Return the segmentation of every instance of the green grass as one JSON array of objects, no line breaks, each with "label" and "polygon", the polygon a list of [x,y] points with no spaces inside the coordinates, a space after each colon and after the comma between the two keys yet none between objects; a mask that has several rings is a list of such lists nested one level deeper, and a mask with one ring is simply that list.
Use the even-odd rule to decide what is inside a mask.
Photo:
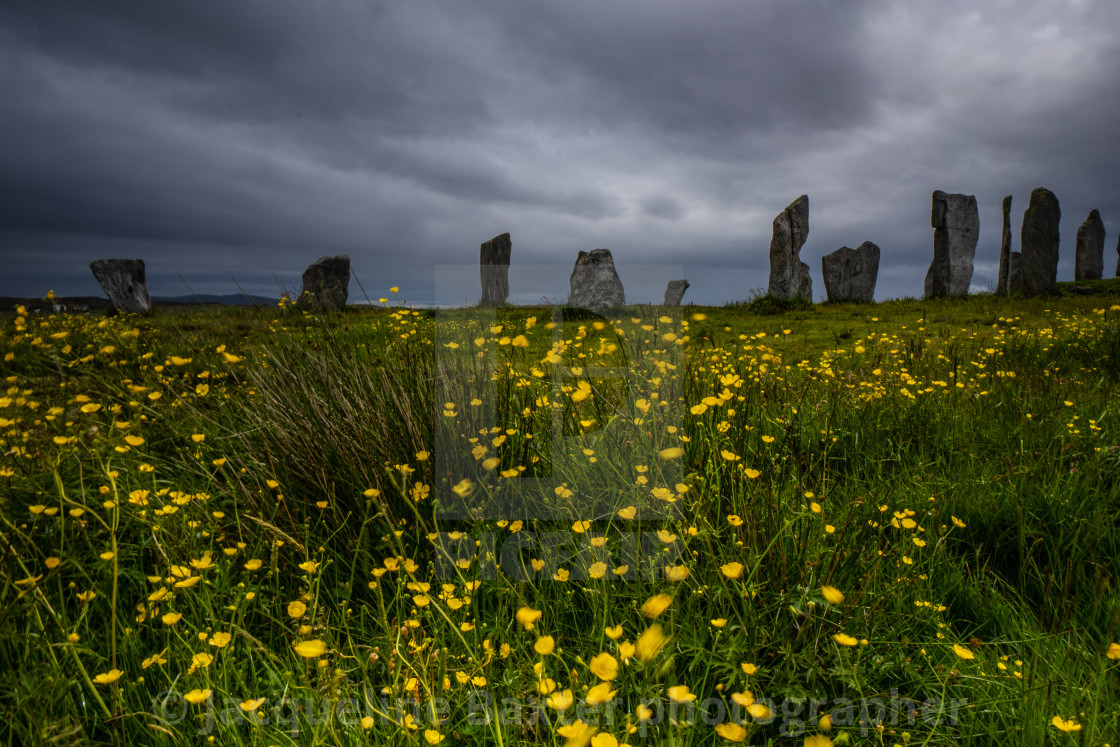
[{"label": "green grass", "polygon": [[[5,392],[0,394],[0,507],[5,545],[0,603],[0,736],[13,743],[390,744],[647,744],[790,743],[825,735],[836,744],[1102,744],[1120,736],[1120,661],[1107,655],[1120,627],[1120,446],[1115,423],[1120,366],[1120,294],[1114,281],[1044,299],[969,298],[856,305],[781,304],[765,298],[719,308],[630,308],[609,319],[541,307],[440,313],[376,308],[315,315],[287,309],[173,310],[145,319],[96,315],[8,315],[0,320]],[[513,717],[512,709],[567,690],[572,706]],[[415,723],[384,717],[399,698],[416,698]],[[918,703],[916,714],[903,710],[875,728],[876,704]],[[614,689],[614,709],[579,713],[586,699]],[[645,600],[664,593],[672,602],[657,617],[642,613]],[[747,695],[776,709],[773,719],[751,717]],[[601,679],[602,653],[619,663],[607,688]],[[516,618],[524,608],[543,613],[530,631]],[[554,638],[547,656],[533,650],[541,635]],[[1052,720],[1073,719],[1082,729],[1066,734]],[[681,704],[682,685],[698,698]]]}]

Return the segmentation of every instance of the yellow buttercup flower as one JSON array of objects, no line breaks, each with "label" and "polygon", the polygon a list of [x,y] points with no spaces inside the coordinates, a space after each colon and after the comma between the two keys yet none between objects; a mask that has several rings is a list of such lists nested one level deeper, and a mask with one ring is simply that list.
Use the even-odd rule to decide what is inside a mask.
[{"label": "yellow buttercup flower", "polygon": [[644,602],[641,608],[643,614],[650,618],[657,618],[669,607],[672,601],[672,597],[666,594],[658,594],[651,597]]},{"label": "yellow buttercup flower", "polygon": [[208,689],[195,689],[187,693],[183,696],[184,700],[193,705],[201,704],[211,697],[212,693],[212,689],[206,688]]},{"label": "yellow buttercup flower", "polygon": [[573,692],[569,689],[553,692],[547,699],[546,704],[554,710],[560,711],[564,711],[571,707],[574,701]]},{"label": "yellow buttercup flower", "polygon": [[532,630],[538,620],[542,617],[543,613],[539,610],[535,610],[529,607],[521,607],[515,615],[515,619],[526,630]]},{"label": "yellow buttercup flower", "polygon": [[600,679],[608,681],[615,679],[618,672],[618,663],[616,659],[607,652],[602,652],[591,659],[589,666],[591,672]]},{"label": "yellow buttercup flower", "polygon": [[112,669],[107,672],[98,674],[93,677],[93,683],[100,685],[108,685],[114,683],[119,680],[124,673],[122,670],[116,669]]},{"label": "yellow buttercup flower", "polygon": [[647,662],[656,656],[664,647],[668,641],[668,637],[663,634],[661,626],[655,623],[642,634],[635,644],[635,653],[643,662]]},{"label": "yellow buttercup flower", "polygon": [[534,644],[534,649],[540,656],[546,656],[552,653],[555,647],[555,639],[551,636],[543,636],[538,638]]},{"label": "yellow buttercup flower", "polygon": [[1068,733],[1082,730],[1082,725],[1078,723],[1073,719],[1065,720],[1058,716],[1054,716],[1051,722],[1053,726],[1061,731]]},{"label": "yellow buttercup flower", "polygon": [[611,701],[617,693],[617,690],[611,690],[611,682],[602,682],[597,685],[589,689],[585,699],[588,705],[597,705]]},{"label": "yellow buttercup flower", "polygon": [[731,694],[731,700],[738,705],[744,708],[748,707],[756,701],[754,695],[750,690],[745,692],[735,692]]},{"label": "yellow buttercup flower", "polygon": [[315,658],[324,654],[327,649],[326,644],[320,640],[316,639],[301,642],[295,645],[294,649],[297,654],[304,658]]},{"label": "yellow buttercup flower", "polygon": [[668,688],[667,693],[670,700],[677,703],[684,703],[691,702],[697,699],[696,695],[692,693],[687,685],[672,686]]},{"label": "yellow buttercup flower", "polygon": [[665,567],[665,576],[668,581],[673,582],[679,582],[688,578],[690,574],[689,569],[683,565],[678,566]]},{"label": "yellow buttercup flower", "polygon": [[842,604],[845,598],[843,594],[837,588],[827,585],[821,587],[822,596],[832,605],[838,605]]},{"label": "yellow buttercup flower", "polygon": [[837,644],[850,647],[858,645],[859,641],[854,637],[841,633],[833,634],[833,639]]},{"label": "yellow buttercup flower", "polygon": [[305,604],[302,601],[296,600],[289,603],[287,607],[287,613],[292,619],[297,619],[303,616],[307,609]]},{"label": "yellow buttercup flower", "polygon": [[735,561],[725,564],[720,567],[724,576],[730,579],[737,579],[741,577],[745,569],[744,565]]},{"label": "yellow buttercup flower", "polygon": [[954,644],[952,648],[955,654],[960,658],[966,660],[971,660],[975,658],[974,652],[958,644]]},{"label": "yellow buttercup flower", "polygon": [[725,722],[715,726],[716,733],[722,738],[728,741],[735,742],[743,742],[746,738],[748,732],[742,725],[732,722]]}]

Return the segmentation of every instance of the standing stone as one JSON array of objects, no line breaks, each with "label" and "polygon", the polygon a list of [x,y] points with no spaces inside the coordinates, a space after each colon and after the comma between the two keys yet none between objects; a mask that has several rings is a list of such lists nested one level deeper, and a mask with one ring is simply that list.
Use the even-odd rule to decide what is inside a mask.
[{"label": "standing stone", "polygon": [[1023,293],[1022,276],[1021,252],[1012,252],[1009,258],[1008,281],[1008,293]]},{"label": "standing stone", "polygon": [[324,310],[329,309],[343,309],[347,304],[350,275],[350,259],[348,255],[336,255],[321,258],[309,266],[303,274],[300,298],[300,305]]},{"label": "standing stone", "polygon": [[979,219],[976,199],[973,195],[951,194],[936,190],[932,197],[931,225],[934,229],[934,255],[925,280],[925,297],[967,295],[971,283],[975,250],[979,233]]},{"label": "standing stone", "polygon": [[808,196],[801,195],[773,220],[773,233],[770,248],[770,271],[768,295],[779,298],[791,299],[800,295],[812,301],[812,285],[809,265],[800,261],[799,253],[806,240],[809,229],[809,211]]},{"label": "standing stone", "polygon": [[1011,250],[1011,235],[1010,212],[1013,197],[1009,195],[1004,198],[1002,203],[1003,221],[998,276],[996,295],[1006,295],[1010,292],[1009,277]]},{"label": "standing stone", "polygon": [[626,300],[623,287],[615,269],[614,261],[609,249],[596,249],[590,252],[580,251],[570,278],[570,293],[567,305],[597,311],[623,306]]},{"label": "standing stone", "polygon": [[1105,234],[1104,224],[1097,209],[1093,209],[1078,230],[1076,236],[1075,273],[1075,281],[1099,279],[1103,277],[1103,257]]},{"label": "standing stone", "polygon": [[141,259],[100,259],[92,262],[90,268],[116,310],[122,313],[150,314],[152,306],[146,283],[145,262]]},{"label": "standing stone", "polygon": [[480,253],[480,265],[482,292],[481,305],[486,306],[496,306],[506,304],[509,292],[508,276],[511,254],[511,241],[509,233],[503,233],[481,244]]},{"label": "standing stone", "polygon": [[664,306],[680,306],[685,292],[690,286],[686,279],[669,281],[664,297]]},{"label": "standing stone", "polygon": [[822,266],[826,293],[829,301],[840,302],[873,302],[880,255],[880,248],[872,242],[865,242],[856,249],[843,247],[822,258]]},{"label": "standing stone", "polygon": [[1038,188],[1031,192],[1030,202],[1024,216],[1021,232],[1021,277],[1023,294],[1030,296],[1051,293],[1055,291],[1060,239],[1059,226],[1061,214],[1058,200],[1054,194],[1045,188]]},{"label": "standing stone", "polygon": [[1120,278],[1120,237],[1118,237],[1118,241],[1116,250],[1118,255],[1118,259],[1116,271],[1116,277]]}]

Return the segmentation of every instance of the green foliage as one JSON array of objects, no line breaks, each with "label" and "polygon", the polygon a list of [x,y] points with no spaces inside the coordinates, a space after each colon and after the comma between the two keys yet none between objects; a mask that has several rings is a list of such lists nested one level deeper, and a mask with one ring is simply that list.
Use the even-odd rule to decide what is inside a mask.
[{"label": "green foliage", "polygon": [[[569,690],[578,706],[603,677],[594,657],[608,654],[618,666],[614,720],[584,715],[602,744],[711,744],[721,736],[697,714],[655,724],[637,718],[641,700],[667,710],[688,688],[706,708],[765,699],[786,710],[770,721],[738,712],[747,743],[802,743],[830,712],[835,743],[1028,744],[1113,741],[1120,728],[1120,661],[1105,655],[1120,636],[1120,442],[1116,431],[1120,320],[1114,283],[1098,283],[1094,294],[1009,300],[994,296],[825,307],[765,298],[719,309],[626,309],[604,317],[571,310],[513,308],[436,314],[395,308],[322,314],[284,309],[175,310],[146,320],[102,315],[11,315],[0,320],[5,392],[0,392],[0,512],[6,538],[0,578],[0,736],[13,743],[300,743],[581,743],[574,712],[543,705],[540,720],[478,719],[480,693],[528,702]],[[879,733],[844,717],[843,701],[892,698],[956,701],[956,722],[902,718]],[[386,720],[381,699],[447,699],[446,722]],[[644,659],[633,647],[656,639],[655,623],[669,641]],[[1070,737],[1053,725],[1056,716],[1082,727]],[[656,595],[667,595],[663,612],[641,611]],[[542,612],[530,631],[523,611]]]}]

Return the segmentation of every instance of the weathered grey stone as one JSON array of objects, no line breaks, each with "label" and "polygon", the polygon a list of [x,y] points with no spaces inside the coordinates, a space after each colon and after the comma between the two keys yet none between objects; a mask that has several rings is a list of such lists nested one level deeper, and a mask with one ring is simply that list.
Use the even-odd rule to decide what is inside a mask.
[{"label": "weathered grey stone", "polygon": [[141,259],[100,259],[92,262],[90,268],[116,310],[122,313],[150,314],[152,306],[146,283],[145,262]]},{"label": "weathered grey stone", "polygon": [[807,195],[802,195],[785,208],[773,221],[773,233],[770,248],[770,271],[768,295],[779,298],[791,299],[800,295],[812,301],[812,286],[809,265],[800,261],[799,253],[805,242],[809,231],[809,205]]},{"label": "weathered grey stone", "polygon": [[508,276],[511,254],[511,241],[509,233],[503,233],[481,244],[480,251],[480,265],[482,292],[481,304],[485,306],[503,305],[507,302],[509,291]]},{"label": "weathered grey stone", "polygon": [[1012,252],[1009,257],[1008,282],[1008,293],[1023,293],[1022,278],[1022,265],[1020,252]]},{"label": "weathered grey stone", "polygon": [[609,249],[596,249],[590,252],[580,251],[570,278],[570,293],[567,305],[597,311],[623,306],[626,300],[623,287],[615,269],[613,258]]},{"label": "weathered grey stone", "polygon": [[1099,279],[1103,277],[1103,256],[1105,236],[1105,230],[1103,222],[1097,209],[1093,209],[1079,228],[1076,235],[1075,274],[1075,280],[1082,280]]},{"label": "weathered grey stone", "polygon": [[1011,232],[1010,213],[1012,201],[1012,196],[1008,195],[1003,200],[1002,207],[1003,221],[997,287],[996,291],[997,295],[1006,295],[1010,292],[1009,279],[1009,269],[1011,253]]},{"label": "weathered grey stone", "polygon": [[664,297],[664,306],[680,306],[684,294],[690,285],[686,279],[669,281]]},{"label": "weathered grey stone", "polygon": [[872,242],[864,242],[856,249],[843,247],[822,258],[822,266],[825,289],[829,301],[840,302],[873,302],[880,255],[880,248]]},{"label": "weathered grey stone", "polygon": [[347,304],[350,276],[350,259],[348,255],[336,255],[321,258],[309,266],[303,274],[300,305],[320,309],[343,309]]},{"label": "weathered grey stone", "polygon": [[1055,291],[1057,268],[1059,257],[1060,233],[1059,228],[1061,214],[1058,200],[1054,194],[1045,188],[1039,188],[1032,191],[1029,204],[1024,216],[1021,232],[1021,274],[1022,292],[1029,296],[1051,293]]},{"label": "weathered grey stone", "polygon": [[951,194],[936,190],[932,196],[931,225],[934,229],[934,255],[925,280],[925,297],[967,295],[971,283],[975,250],[979,233],[979,219],[976,199],[973,195]]}]

